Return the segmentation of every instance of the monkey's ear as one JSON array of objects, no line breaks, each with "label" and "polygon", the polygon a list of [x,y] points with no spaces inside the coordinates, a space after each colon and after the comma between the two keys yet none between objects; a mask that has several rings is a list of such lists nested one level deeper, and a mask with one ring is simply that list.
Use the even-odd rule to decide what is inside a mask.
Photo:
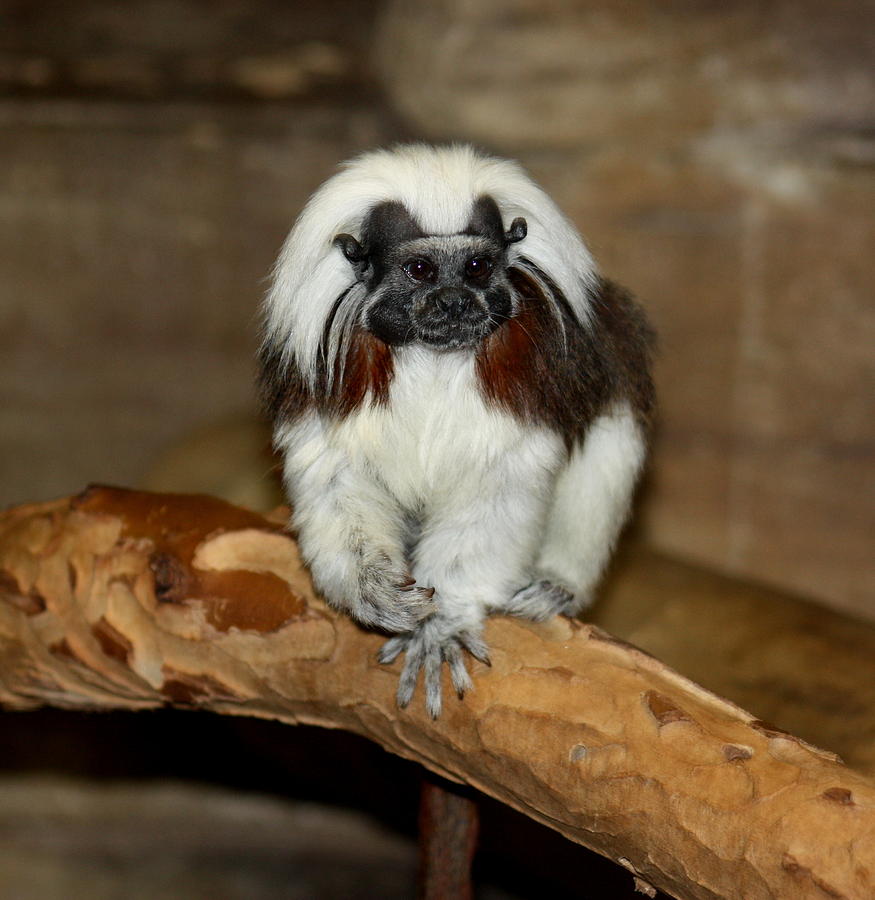
[{"label": "monkey's ear", "polygon": [[527,236],[527,223],[524,217],[517,217],[512,222],[509,229],[505,233],[504,238],[507,245],[521,241]]},{"label": "monkey's ear", "polygon": [[367,255],[362,245],[351,234],[341,233],[334,237],[332,243],[340,248],[347,260],[354,264],[365,260]]},{"label": "monkey's ear", "polygon": [[336,236],[332,241],[333,245],[339,247],[344,256],[352,265],[355,271],[357,278],[361,280],[368,265],[368,257],[367,252],[363,246],[351,234],[341,233]]}]

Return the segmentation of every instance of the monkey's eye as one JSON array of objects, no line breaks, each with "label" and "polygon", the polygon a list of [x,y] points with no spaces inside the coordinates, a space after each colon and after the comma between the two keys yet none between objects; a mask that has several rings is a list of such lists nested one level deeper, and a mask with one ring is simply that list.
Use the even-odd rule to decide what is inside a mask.
[{"label": "monkey's eye", "polygon": [[478,280],[486,278],[492,271],[494,265],[492,259],[486,256],[475,256],[468,259],[465,264],[465,274],[468,278]]},{"label": "monkey's eye", "polygon": [[436,268],[429,260],[422,258],[413,258],[403,263],[402,268],[409,277],[415,281],[424,282],[434,281],[436,276]]}]

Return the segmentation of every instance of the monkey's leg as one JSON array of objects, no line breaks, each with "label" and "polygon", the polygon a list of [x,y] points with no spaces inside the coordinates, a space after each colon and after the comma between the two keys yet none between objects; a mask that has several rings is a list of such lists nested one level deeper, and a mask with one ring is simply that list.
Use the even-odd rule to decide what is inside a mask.
[{"label": "monkey's leg", "polygon": [[310,422],[307,428],[298,428],[277,445],[285,452],[284,471],[287,490],[293,506],[292,524],[298,533],[299,547],[317,588],[332,605],[346,612],[364,625],[395,633],[409,631],[434,610],[433,589],[417,585],[411,575],[404,549],[406,523],[398,503],[386,490],[365,472],[358,470],[342,450],[329,444],[318,422]]},{"label": "monkey's leg", "polygon": [[594,589],[607,563],[629,511],[634,490],[646,453],[645,438],[630,409],[625,405],[594,420],[582,446],[574,451],[566,467],[558,476],[553,502],[548,516],[545,536],[530,584],[512,596],[500,611],[541,621],[557,613],[574,616],[591,602]]}]

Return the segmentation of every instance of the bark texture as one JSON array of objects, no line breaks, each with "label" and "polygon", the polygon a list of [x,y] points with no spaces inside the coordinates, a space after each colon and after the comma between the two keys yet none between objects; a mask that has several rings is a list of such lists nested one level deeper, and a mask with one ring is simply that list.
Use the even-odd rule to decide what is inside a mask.
[{"label": "bark texture", "polygon": [[0,516],[0,703],[13,710],[48,705],[80,709],[151,708],[167,704],[340,728],[361,734],[445,777],[469,784],[627,867],[646,893],[653,885],[681,898],[720,900],[771,898],[871,898],[875,892],[875,783],[843,766],[837,758],[767,724],[686,679],[655,659],[591,626],[559,619],[540,625],[496,618],[486,627],[493,667],[473,666],[475,689],[461,702],[451,696],[439,721],[430,721],[418,696],[406,712],[393,703],[398,664],[380,667],[374,658],[381,641],[330,610],[315,596],[291,539],[270,520],[210,498],[92,488],[76,498],[12,509]]}]

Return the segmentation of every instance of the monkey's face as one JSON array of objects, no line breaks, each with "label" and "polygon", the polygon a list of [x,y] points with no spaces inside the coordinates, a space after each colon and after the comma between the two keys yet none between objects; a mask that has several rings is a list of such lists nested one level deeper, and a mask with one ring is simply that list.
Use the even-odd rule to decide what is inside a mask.
[{"label": "monkey's face", "polygon": [[510,241],[522,238],[505,236],[496,204],[485,196],[476,203],[466,231],[453,235],[426,235],[400,203],[383,203],[373,209],[364,225],[362,244],[348,235],[339,235],[335,240],[368,290],[362,309],[361,324],[377,338],[393,346],[416,343],[452,350],[475,346],[515,314],[513,295],[507,274],[507,246]]},{"label": "monkey's face", "polygon": [[476,345],[512,315],[511,293],[505,270],[504,248],[484,238],[460,235],[445,237],[428,237],[401,243],[388,254],[382,265],[382,278],[373,285],[364,313],[364,326],[384,342],[395,345],[417,342],[444,349],[457,349]]}]

